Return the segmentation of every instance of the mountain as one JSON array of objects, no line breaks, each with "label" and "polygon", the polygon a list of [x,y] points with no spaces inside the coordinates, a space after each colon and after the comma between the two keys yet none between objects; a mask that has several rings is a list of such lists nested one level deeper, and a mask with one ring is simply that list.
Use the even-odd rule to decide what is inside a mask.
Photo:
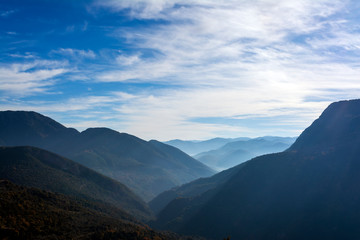
[{"label": "mountain", "polygon": [[224,183],[242,167],[243,167],[243,163],[239,165],[234,167],[223,171],[212,176],[207,178],[200,178],[189,183],[181,185],[182,186],[175,187],[160,194],[150,201],[149,204],[150,208],[157,214],[167,206],[172,200],[177,199],[191,198],[196,197],[206,192],[211,191],[218,188],[222,184]]},{"label": "mountain", "polygon": [[360,159],[360,100],[350,100],[331,104],[311,126],[307,128],[289,149],[281,153],[264,155],[243,163],[241,168],[224,183],[212,190],[191,198],[179,198],[172,201],[158,214],[158,219],[155,225],[159,228],[171,229],[179,232],[197,234],[213,239],[220,239],[229,235],[233,239],[360,239],[360,231],[358,227],[360,223]]},{"label": "mountain", "polygon": [[280,152],[286,150],[297,139],[290,137],[260,137],[254,139],[235,141],[226,144],[218,149],[205,152],[195,155],[194,158],[207,165],[214,169],[221,171],[222,170],[227,169],[248,160],[258,156],[270,153]]},{"label": "mountain", "polygon": [[18,111],[0,111],[0,144],[3,145],[14,146],[18,145],[22,146],[27,145],[30,143],[34,146],[40,146],[44,148],[55,148],[57,145],[62,143],[64,138],[69,139],[76,136],[80,133],[76,130],[71,128],[67,128],[50,118],[34,112]]},{"label": "mountain", "polygon": [[[4,146],[16,146],[25,145],[39,147],[56,153],[66,157],[125,184],[137,194],[147,201],[151,199],[160,193],[173,187],[191,181],[200,177],[206,177],[212,175],[215,171],[187,155],[178,153],[170,148],[161,147],[153,142],[148,142],[134,136],[105,128],[90,128],[80,133],[74,129],[66,127],[49,118],[35,112],[13,111],[0,112],[0,144]],[[175,153],[174,157],[171,153]]]},{"label": "mountain", "polygon": [[[220,158],[216,160],[221,164],[221,157],[224,157],[224,159],[231,160],[231,156],[235,157],[236,162],[241,163],[254,157],[257,155],[262,155],[268,152],[275,152],[287,149],[291,143],[295,141],[295,138],[285,137],[272,137],[268,136],[242,141],[237,141],[231,142],[222,147],[222,148],[204,153],[203,157],[210,156],[206,158],[209,160],[212,153],[214,158]],[[207,178],[201,178],[166,191],[157,196],[149,202],[149,206],[155,213],[159,213],[168,203],[177,198],[181,198],[194,197],[217,187],[225,182],[244,165],[240,164],[230,168]],[[245,152],[249,155],[239,154],[242,152]],[[245,150],[237,150],[242,147]],[[202,154],[196,155],[201,156]],[[198,160],[202,161],[201,158]]]},{"label": "mountain", "polygon": [[124,210],[140,219],[148,220],[152,217],[151,211],[144,202],[127,188],[126,186],[100,174],[77,163],[47,151],[33,147],[0,147],[0,178],[9,180],[17,184],[38,188],[49,191],[56,192],[72,196],[111,204]]},{"label": "mountain", "polygon": [[173,187],[195,179],[199,177],[212,175],[214,171],[189,156],[170,146],[152,141],[148,142],[131,135],[114,131],[106,128],[92,128],[86,130],[80,134],[78,139],[70,144],[66,147],[67,151],[60,151],[66,156],[80,163],[115,179],[127,185],[146,200],[149,200],[158,194]]},{"label": "mountain", "polygon": [[[159,233],[140,223],[134,222],[130,219],[122,217],[122,213],[117,209],[82,200],[70,198],[67,196],[37,189],[17,185],[7,180],[0,180],[0,235],[1,239],[107,239],[131,239],[138,240],[149,239],[168,240],[185,239],[172,233]],[[105,213],[103,209],[109,209]],[[188,236],[186,239],[193,239]]]},{"label": "mountain", "polygon": [[203,141],[187,141],[176,139],[177,140],[172,140],[165,142],[167,144],[177,148],[190,155],[193,156],[200,153],[220,148],[221,147],[230,142],[236,141],[239,140],[248,140],[250,139],[245,137],[241,137],[239,138],[215,138]]}]

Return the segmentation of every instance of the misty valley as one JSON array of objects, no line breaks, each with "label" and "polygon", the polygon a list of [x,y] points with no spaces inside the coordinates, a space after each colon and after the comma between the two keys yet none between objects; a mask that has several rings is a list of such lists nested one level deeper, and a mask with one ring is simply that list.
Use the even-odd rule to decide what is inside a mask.
[{"label": "misty valley", "polygon": [[0,235],[4,239],[213,239],[360,239],[360,174],[359,150],[360,138],[360,100],[333,102],[299,137],[217,138],[205,141],[189,141],[173,140],[168,142],[146,141],[135,136],[105,128],[90,128],[80,132],[72,128],[68,128],[50,118],[35,112],[21,111],[0,111],[0,197]]},{"label": "misty valley", "polygon": [[0,240],[301,240],[360,240],[360,1],[356,0],[143,0],[0,0]]}]

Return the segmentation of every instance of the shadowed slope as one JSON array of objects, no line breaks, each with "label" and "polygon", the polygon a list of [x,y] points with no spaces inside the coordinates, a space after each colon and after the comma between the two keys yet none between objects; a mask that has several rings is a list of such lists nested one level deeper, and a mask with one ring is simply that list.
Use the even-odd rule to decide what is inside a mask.
[{"label": "shadowed slope", "polygon": [[8,179],[18,184],[33,187],[86,199],[100,201],[105,203],[109,203],[126,211],[131,214],[141,219],[147,219],[151,218],[151,212],[143,201],[129,190],[126,186],[70,160],[44,150],[32,147],[0,147],[0,178]]},{"label": "shadowed slope", "polygon": [[150,208],[157,214],[162,210],[173,200],[177,198],[191,198],[196,197],[206,192],[214,189],[218,187],[224,183],[240,169],[245,165],[243,164],[238,165],[238,166],[225,170],[210,177],[206,178],[202,178],[198,179],[186,184],[171,189],[164,192],[160,194],[152,200],[149,203]]}]

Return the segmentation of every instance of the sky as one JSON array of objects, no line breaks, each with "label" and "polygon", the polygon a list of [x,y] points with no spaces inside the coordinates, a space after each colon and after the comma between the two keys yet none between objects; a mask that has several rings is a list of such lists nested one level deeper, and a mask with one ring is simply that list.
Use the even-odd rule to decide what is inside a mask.
[{"label": "sky", "polygon": [[316,119],[331,102],[360,97],[360,1],[352,0],[190,0],[186,1],[164,0],[0,0],[0,110],[18,110],[35,111],[50,117],[68,127],[73,127],[81,131],[91,127],[108,127],[121,132],[126,132],[147,140],[194,139],[207,139],[215,137],[297,136]]}]

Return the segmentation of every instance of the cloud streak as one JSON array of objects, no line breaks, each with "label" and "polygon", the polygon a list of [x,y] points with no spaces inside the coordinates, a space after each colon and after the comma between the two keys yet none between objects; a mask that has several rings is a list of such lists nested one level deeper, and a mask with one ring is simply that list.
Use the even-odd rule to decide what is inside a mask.
[{"label": "cloud streak", "polygon": [[69,71],[66,67],[66,63],[56,61],[37,60],[27,63],[16,63],[8,65],[4,65],[0,66],[0,91],[6,92],[6,95],[24,96],[47,92],[49,87],[55,84],[55,80],[54,78],[65,73]]},{"label": "cloud streak", "polygon": [[93,59],[97,56],[96,55],[92,50],[71,49],[72,48],[59,48],[61,49],[51,51],[51,54],[58,54],[60,55],[69,56],[76,59],[88,58]]}]

